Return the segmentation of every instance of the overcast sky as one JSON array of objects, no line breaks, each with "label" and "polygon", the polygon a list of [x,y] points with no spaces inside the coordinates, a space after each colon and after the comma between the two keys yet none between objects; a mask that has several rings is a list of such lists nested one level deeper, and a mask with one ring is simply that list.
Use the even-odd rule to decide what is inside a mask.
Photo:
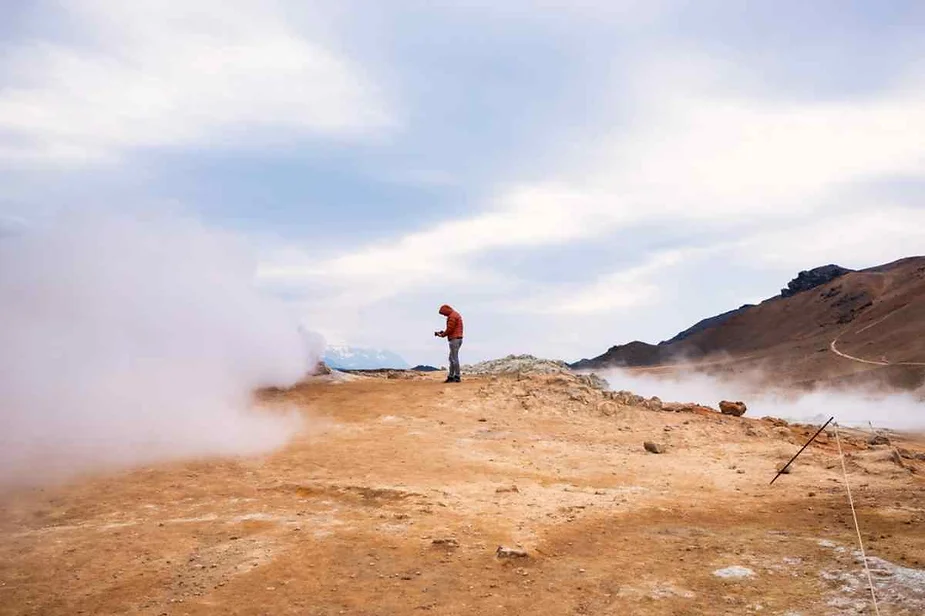
[{"label": "overcast sky", "polygon": [[183,208],[207,225],[244,234],[259,253],[258,285],[285,300],[306,324],[334,343],[389,348],[413,363],[444,363],[445,343],[434,339],[440,303],[451,303],[465,315],[467,331],[463,362],[521,352],[575,360],[637,338],[655,343],[710,315],[774,295],[797,271],[832,262],[857,269],[925,251],[925,3],[918,1],[566,1],[350,2],[187,0],[74,0],[59,2],[6,0],[0,11],[0,233],[13,233],[66,211],[90,207]]}]

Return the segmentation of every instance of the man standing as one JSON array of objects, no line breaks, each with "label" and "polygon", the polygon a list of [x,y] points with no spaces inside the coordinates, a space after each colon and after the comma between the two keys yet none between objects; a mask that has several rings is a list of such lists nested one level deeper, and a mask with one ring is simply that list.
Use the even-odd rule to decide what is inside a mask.
[{"label": "man standing", "polygon": [[439,308],[439,313],[447,318],[445,330],[436,332],[435,335],[439,337],[447,338],[449,343],[449,369],[448,376],[445,382],[450,383],[457,383],[461,382],[460,373],[460,367],[458,354],[463,341],[463,320],[460,314],[448,305],[444,305]]}]

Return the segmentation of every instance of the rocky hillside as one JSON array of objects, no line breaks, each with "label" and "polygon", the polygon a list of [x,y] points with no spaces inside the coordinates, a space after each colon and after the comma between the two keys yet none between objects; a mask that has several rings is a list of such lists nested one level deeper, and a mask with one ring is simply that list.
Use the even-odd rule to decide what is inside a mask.
[{"label": "rocky hillside", "polygon": [[600,356],[572,364],[573,368],[585,370],[617,366],[638,367],[698,363],[763,371],[791,382],[854,377],[861,373],[871,373],[905,387],[920,386],[925,376],[925,257],[912,257],[881,266],[857,271],[829,265],[802,272],[787,285],[782,294],[754,306],[748,305],[703,321],[668,341],[653,345],[637,341],[612,347]]}]

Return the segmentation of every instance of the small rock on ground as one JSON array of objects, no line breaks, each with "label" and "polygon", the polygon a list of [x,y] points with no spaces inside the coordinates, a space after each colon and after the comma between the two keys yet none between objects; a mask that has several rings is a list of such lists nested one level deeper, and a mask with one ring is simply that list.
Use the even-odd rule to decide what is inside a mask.
[{"label": "small rock on ground", "polygon": [[524,550],[499,546],[496,551],[496,556],[499,558],[526,558],[530,555]]},{"label": "small rock on ground", "polygon": [[738,579],[747,578],[755,576],[755,572],[747,567],[737,566],[731,566],[713,571],[714,576],[727,579]]}]

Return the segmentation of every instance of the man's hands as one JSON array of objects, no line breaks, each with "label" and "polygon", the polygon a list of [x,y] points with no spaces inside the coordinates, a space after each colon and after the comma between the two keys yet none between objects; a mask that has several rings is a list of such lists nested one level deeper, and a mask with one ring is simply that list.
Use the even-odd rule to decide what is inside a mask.
[{"label": "man's hands", "polygon": [[435,334],[434,335],[438,337],[445,337],[446,335],[445,331],[437,331],[433,333]]}]

